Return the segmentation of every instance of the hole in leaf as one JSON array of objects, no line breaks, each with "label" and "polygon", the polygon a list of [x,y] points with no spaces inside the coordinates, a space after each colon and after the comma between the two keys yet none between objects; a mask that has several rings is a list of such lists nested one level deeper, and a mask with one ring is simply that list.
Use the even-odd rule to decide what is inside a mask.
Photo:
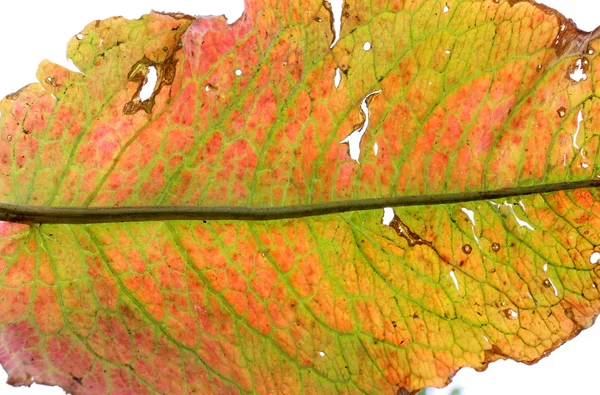
[{"label": "hole in leaf", "polygon": [[414,232],[405,224],[402,221],[394,212],[393,208],[384,208],[384,215],[382,220],[382,224],[389,226],[395,230],[397,234],[405,239],[410,247],[414,247],[416,245],[426,245],[431,247],[432,243],[426,240],[422,239],[419,235]]},{"label": "hole in leaf", "polygon": [[460,291],[459,284],[455,274],[454,270],[451,270],[449,274],[449,275],[452,279],[454,283],[455,287],[457,291]]},{"label": "hole in leaf", "polygon": [[[514,209],[514,205],[509,203],[505,201],[501,204],[490,201],[489,203],[493,206],[498,210],[500,211],[502,207],[508,207],[509,210],[515,219],[517,223],[519,226],[524,227],[530,230],[534,231],[535,229],[527,222],[518,217]],[[524,213],[525,211],[525,207],[521,200],[518,204],[523,210]],[[514,204],[517,205],[517,203]]]},{"label": "hole in leaf", "polygon": [[519,317],[518,313],[514,310],[509,308],[509,309],[502,310],[506,318],[511,320],[515,320]]},{"label": "hole in leaf", "polygon": [[343,0],[326,0],[325,4],[327,8],[330,12],[333,20],[332,29],[334,34],[334,38],[330,46],[332,49],[338,41],[340,36],[341,28],[341,20],[343,4]]},{"label": "hole in leaf", "polygon": [[544,287],[548,288],[552,287],[554,295],[558,297],[558,290],[550,278],[548,278],[543,281],[543,283]]},{"label": "hole in leaf", "polygon": [[575,63],[575,64],[570,67],[568,72],[569,74],[569,78],[576,83],[587,80],[588,77],[586,73],[589,67],[589,61],[585,58],[579,58]]},{"label": "hole in leaf", "polygon": [[[151,113],[155,103],[155,98],[160,92],[162,88],[173,83],[176,72],[176,61],[171,57],[167,58],[163,63],[154,63],[145,57],[132,66],[128,76],[128,81],[137,83],[138,88],[129,102],[124,105],[123,112],[126,115],[132,115],[141,109],[148,114]],[[145,89],[145,92],[141,92]]]},{"label": "hole in leaf", "polygon": [[395,216],[395,214],[393,208],[389,207],[385,207],[387,208],[384,208],[384,212],[382,220],[382,224],[387,226],[391,226],[390,225]]},{"label": "hole in leaf", "polygon": [[157,79],[157,72],[155,66],[149,66],[148,71],[145,82],[140,92],[140,100],[143,101],[148,100],[152,95],[156,87]]},{"label": "hole in leaf", "polygon": [[474,211],[468,209],[462,206],[461,211],[466,214],[471,223],[472,232],[475,240],[478,246],[481,248],[478,237],[477,237],[475,229],[475,220]]},{"label": "hole in leaf", "polygon": [[361,127],[355,130],[343,140],[339,143],[348,144],[349,148],[349,154],[351,158],[357,162],[359,162],[360,152],[360,144],[363,137],[367,129],[369,122],[369,110],[368,105],[374,96],[380,93],[382,91],[380,90],[369,93],[362,102],[360,107],[362,111],[364,118],[363,123]]},{"label": "hole in leaf", "polygon": [[58,87],[58,85],[54,77],[47,77],[45,80],[47,83],[54,87]]},{"label": "hole in leaf", "polygon": [[575,132],[573,136],[573,145],[575,149],[580,150],[580,148],[577,142],[577,138],[581,128],[581,123],[583,120],[583,115],[582,110],[580,110],[577,117],[577,127]]},{"label": "hole in leaf", "polygon": [[334,78],[334,84],[335,88],[338,88],[340,84],[341,80],[341,70],[338,66],[338,68],[336,68]]}]

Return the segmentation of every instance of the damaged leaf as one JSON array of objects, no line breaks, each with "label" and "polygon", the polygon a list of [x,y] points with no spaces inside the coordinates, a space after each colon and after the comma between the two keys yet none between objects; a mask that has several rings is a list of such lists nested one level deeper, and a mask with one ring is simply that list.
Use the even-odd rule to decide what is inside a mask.
[{"label": "damaged leaf", "polygon": [[[531,1],[478,0],[346,1],[342,7],[339,37],[334,29],[333,10],[327,2],[248,0],[243,18],[229,26],[223,17],[195,18],[179,14],[152,13],[132,22],[118,17],[92,23],[71,39],[67,52],[81,74],[44,60],[37,71],[37,81],[0,101],[0,299],[0,361],[13,385],[55,384],[72,393],[274,393],[413,393],[425,386],[445,386],[456,371],[466,365],[481,370],[499,358],[534,363],[591,325],[600,311],[598,264],[600,257],[600,208],[598,187],[599,103],[596,97],[598,34],[583,32],[557,12]],[[141,95],[151,72],[157,76],[148,96]]]}]

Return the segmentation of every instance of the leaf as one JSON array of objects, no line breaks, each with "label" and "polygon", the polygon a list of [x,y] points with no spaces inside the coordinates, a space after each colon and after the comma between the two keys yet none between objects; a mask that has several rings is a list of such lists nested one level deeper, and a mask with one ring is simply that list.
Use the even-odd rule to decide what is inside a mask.
[{"label": "leaf", "polygon": [[[344,4],[339,41],[334,35],[330,5],[320,1],[272,2],[252,0],[242,18],[231,26],[221,17],[195,19],[184,15],[151,13],[136,21],[114,18],[90,24],[68,44],[68,52],[81,74],[44,61],[37,72],[38,80],[0,102],[0,296],[0,360],[13,385],[56,384],[73,393],[167,392],[410,393],[426,386],[443,386],[464,365],[482,369],[503,357],[532,364],[592,324],[600,309],[597,272],[600,255],[600,227],[597,172],[598,140],[596,87],[597,33],[584,33],[555,11],[528,1],[349,1]],[[140,100],[140,92],[153,68],[158,80],[148,100]]]}]

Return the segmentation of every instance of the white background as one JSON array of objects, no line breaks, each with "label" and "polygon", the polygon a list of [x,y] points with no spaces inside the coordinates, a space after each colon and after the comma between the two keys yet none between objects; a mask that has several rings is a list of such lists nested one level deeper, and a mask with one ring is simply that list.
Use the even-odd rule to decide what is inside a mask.
[{"label": "white background", "polygon": [[[197,1],[155,0],[142,2],[105,0],[92,2],[74,1],[33,1],[3,0],[0,6],[0,97],[15,91],[27,84],[34,81],[38,63],[45,58],[68,67],[65,57],[66,45],[69,39],[91,21],[119,15],[134,19],[151,10],[175,12],[179,11],[194,15],[209,15],[226,14],[231,22],[239,17],[242,11],[242,0]],[[582,333],[533,367],[509,361],[501,361],[491,364],[486,372],[478,373],[470,369],[464,369],[455,376],[454,382],[447,389],[434,391],[435,395],[448,395],[453,388],[461,387],[464,395],[531,395],[600,394],[600,388],[597,357],[600,353],[600,324]],[[600,24],[600,5],[597,0],[547,0],[541,2],[557,9],[576,22],[581,29],[590,31]],[[30,388],[15,388],[5,385],[6,375],[0,368],[0,395],[64,394],[59,388],[34,385]]]}]

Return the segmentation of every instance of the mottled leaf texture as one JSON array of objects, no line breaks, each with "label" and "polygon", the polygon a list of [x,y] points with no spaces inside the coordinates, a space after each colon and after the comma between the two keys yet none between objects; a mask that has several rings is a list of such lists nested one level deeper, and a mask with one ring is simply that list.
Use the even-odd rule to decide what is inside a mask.
[{"label": "mottled leaf texture", "polygon": [[[491,361],[507,358],[532,364],[592,324],[599,311],[600,197],[597,184],[600,132],[598,84],[600,42],[551,9],[525,0],[347,0],[342,7],[340,39],[336,41],[330,4],[321,0],[247,0],[245,14],[230,26],[223,17],[197,18],[155,12],[133,22],[119,17],[92,23],[69,41],[68,54],[82,73],[73,72],[46,61],[39,66],[37,82],[3,99],[0,105],[0,200],[5,221],[0,223],[0,361],[13,385],[56,384],[72,393],[290,393],[410,393],[426,386],[444,386],[461,366],[485,369]],[[7,212],[23,205],[45,209],[60,208],[136,207],[231,206],[243,212],[252,208],[284,209],[279,220],[167,220],[71,224],[32,223],[18,214],[8,221]],[[359,211],[352,205],[359,199],[416,197],[434,203],[452,193],[460,198],[453,203],[395,207],[384,225],[382,208]],[[319,207],[334,203],[345,209],[328,215],[285,216],[289,206]],[[156,72],[157,82],[151,95],[143,101],[139,94],[150,72]],[[512,189],[503,199],[475,200],[477,192]],[[558,190],[543,190],[560,182]]]}]

